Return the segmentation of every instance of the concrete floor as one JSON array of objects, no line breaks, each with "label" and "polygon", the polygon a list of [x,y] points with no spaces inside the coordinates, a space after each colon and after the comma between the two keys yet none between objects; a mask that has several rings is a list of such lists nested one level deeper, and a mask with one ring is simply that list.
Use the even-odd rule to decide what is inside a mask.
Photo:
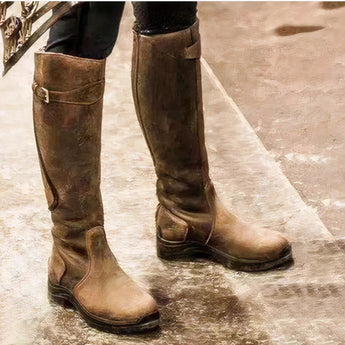
[{"label": "concrete floor", "polygon": [[344,95],[345,53],[344,32],[345,9],[341,3],[292,2],[246,3],[204,2],[199,4],[203,50],[202,62],[206,137],[212,176],[219,195],[227,206],[245,218],[284,233],[293,241],[295,264],[289,269],[256,274],[238,273],[201,260],[194,263],[172,263],[160,261],[155,254],[154,212],[156,203],[153,166],[134,114],[130,86],[131,28],[131,7],[127,5],[117,46],[108,61],[104,114],[102,158],[102,186],[107,234],[111,246],[123,268],[152,293],[159,303],[162,317],[161,328],[153,333],[131,336],[117,336],[93,330],[72,310],[48,304],[46,296],[47,262],[51,245],[50,220],[43,192],[32,129],[31,102],[31,88],[34,48],[0,83],[0,225],[0,345],[7,345],[176,344],[293,345],[343,345],[345,337],[344,308],[345,229],[342,225],[345,219],[344,155],[345,137]]}]

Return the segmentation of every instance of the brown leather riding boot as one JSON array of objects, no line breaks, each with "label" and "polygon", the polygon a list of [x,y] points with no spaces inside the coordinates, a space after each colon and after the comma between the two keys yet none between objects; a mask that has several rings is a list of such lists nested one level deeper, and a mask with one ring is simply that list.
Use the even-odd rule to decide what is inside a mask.
[{"label": "brown leather riding boot", "polygon": [[142,289],[122,271],[108,245],[103,227],[103,210],[100,189],[100,163],[102,110],[104,83],[105,60],[94,60],[52,53],[35,53],[35,70],[33,88],[34,126],[41,169],[47,199],[53,222],[52,234],[54,242],[49,264],[48,292],[51,299],[61,303],[69,302],[75,307],[90,326],[110,332],[138,332],[158,326],[159,316],[156,303],[152,297]]},{"label": "brown leather riding boot", "polygon": [[158,257],[171,260],[190,258],[201,256],[206,256],[231,268],[247,271],[254,271],[270,269],[291,260],[291,249],[287,240],[277,232],[256,227],[245,223],[228,212],[222,205],[217,197],[208,172],[208,165],[204,139],[203,111],[201,89],[200,56],[201,52],[198,25],[197,21],[192,27],[181,31],[165,34],[147,36],[134,32],[134,41],[132,73],[132,85],[137,115],[152,156],[157,176],[157,194],[159,202],[156,215]]}]

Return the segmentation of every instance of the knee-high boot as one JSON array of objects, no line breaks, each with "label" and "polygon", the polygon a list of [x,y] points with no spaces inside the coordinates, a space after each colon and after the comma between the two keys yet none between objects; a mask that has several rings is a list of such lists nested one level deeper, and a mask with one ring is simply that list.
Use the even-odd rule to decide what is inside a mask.
[{"label": "knee-high boot", "polygon": [[198,22],[187,29],[171,33],[146,36],[134,31],[134,46],[132,60],[132,86],[137,115],[152,156],[157,176],[157,194],[159,202],[156,214],[157,238],[158,255],[162,258],[169,259],[192,258],[199,255],[206,256],[231,268],[248,271],[252,271],[269,269],[291,260],[291,249],[287,240],[277,232],[256,227],[242,222],[224,208],[217,197],[209,177],[207,157],[204,140],[203,111],[201,90],[200,57],[201,52]]},{"label": "knee-high boot", "polygon": [[77,309],[90,326],[111,332],[134,332],[152,328],[158,325],[158,311],[154,299],[125,274],[119,266],[107,243],[103,225],[103,210],[100,189],[100,164],[102,111],[104,82],[105,60],[86,59],[61,54],[41,52],[35,54],[35,67],[33,93],[34,126],[38,152],[45,191],[53,223],[52,233],[54,242],[49,264],[48,290],[51,300],[62,303],[69,302]]}]

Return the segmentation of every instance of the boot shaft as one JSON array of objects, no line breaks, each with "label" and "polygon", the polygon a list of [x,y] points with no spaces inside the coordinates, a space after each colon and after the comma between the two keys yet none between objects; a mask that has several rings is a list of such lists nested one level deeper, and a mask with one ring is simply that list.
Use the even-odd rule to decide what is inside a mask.
[{"label": "boot shaft", "polygon": [[209,207],[205,195],[205,186],[209,180],[206,149],[204,143],[204,130],[201,91],[200,52],[200,40],[197,22],[188,29],[172,33],[166,34],[147,36],[134,32],[134,40],[132,76],[133,95],[138,117],[153,159],[157,176],[157,193],[159,201],[168,208],[179,208],[189,211],[196,211],[207,212]]},{"label": "boot shaft", "polygon": [[104,84],[105,61],[78,58],[61,54],[45,53],[35,53],[35,69],[33,89],[34,93],[33,105],[34,115],[34,127],[40,164],[48,203],[54,224],[53,235],[60,239],[78,237],[80,232],[96,226],[103,226],[103,213],[100,189],[100,163],[102,108]]}]

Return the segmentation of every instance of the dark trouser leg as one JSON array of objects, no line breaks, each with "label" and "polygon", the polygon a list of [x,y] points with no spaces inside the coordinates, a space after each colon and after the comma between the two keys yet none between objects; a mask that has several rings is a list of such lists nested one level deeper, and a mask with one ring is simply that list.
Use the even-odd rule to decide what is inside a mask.
[{"label": "dark trouser leg", "polygon": [[[119,26],[123,11],[124,6],[124,2],[86,2],[74,8],[51,28],[46,50],[48,52],[53,52],[88,58],[103,59],[109,56],[115,44],[117,38]],[[133,2],[134,14],[136,18],[136,31],[148,35],[178,31],[185,29],[196,22],[197,2]]]},{"label": "dark trouser leg", "polygon": [[124,2],[86,2],[74,8],[66,15],[62,18],[51,28],[46,50],[48,52],[53,52],[66,54],[80,57],[98,59],[103,59],[109,56],[115,44],[117,37],[124,6]]},{"label": "dark trouser leg", "polygon": [[196,15],[197,11],[197,2],[132,2],[134,13],[136,19],[135,24],[135,31],[145,35],[149,35],[160,34],[183,30],[194,24],[197,19]]}]

